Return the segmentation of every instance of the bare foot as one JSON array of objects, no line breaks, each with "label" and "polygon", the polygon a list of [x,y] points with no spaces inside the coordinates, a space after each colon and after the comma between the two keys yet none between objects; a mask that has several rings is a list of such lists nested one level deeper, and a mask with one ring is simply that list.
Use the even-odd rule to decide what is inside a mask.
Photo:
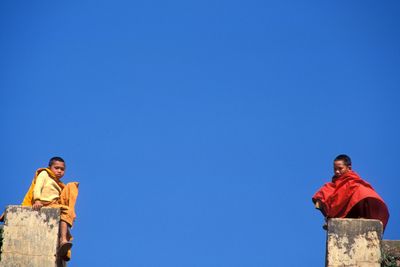
[{"label": "bare foot", "polygon": [[68,252],[68,250],[70,250],[72,246],[72,243],[67,241],[65,242],[61,242],[58,249],[58,253],[57,253],[60,258],[65,258]]}]

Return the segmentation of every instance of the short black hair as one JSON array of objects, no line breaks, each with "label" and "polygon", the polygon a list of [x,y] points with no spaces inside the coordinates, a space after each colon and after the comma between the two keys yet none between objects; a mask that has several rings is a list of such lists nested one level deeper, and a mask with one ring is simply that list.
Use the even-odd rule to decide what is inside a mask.
[{"label": "short black hair", "polygon": [[335,161],[342,160],[346,166],[351,166],[352,164],[351,159],[348,155],[342,154],[338,155],[334,160]]},{"label": "short black hair", "polygon": [[55,163],[53,162],[57,161],[65,163],[64,159],[60,157],[56,156],[57,157],[52,157],[49,161],[49,162],[48,166],[50,167]]}]

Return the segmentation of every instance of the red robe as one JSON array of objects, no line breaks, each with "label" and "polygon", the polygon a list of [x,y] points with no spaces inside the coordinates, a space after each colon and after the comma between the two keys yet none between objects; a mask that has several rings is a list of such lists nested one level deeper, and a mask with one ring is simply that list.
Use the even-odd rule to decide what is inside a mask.
[{"label": "red robe", "polygon": [[348,171],[348,172],[338,177],[333,178],[332,182],[327,183],[316,192],[312,199],[315,204],[318,200],[321,205],[320,209],[327,218],[356,218],[379,219],[382,223],[385,230],[385,228],[389,218],[388,208],[383,200],[374,190],[370,184],[360,178],[358,174],[353,171]]}]

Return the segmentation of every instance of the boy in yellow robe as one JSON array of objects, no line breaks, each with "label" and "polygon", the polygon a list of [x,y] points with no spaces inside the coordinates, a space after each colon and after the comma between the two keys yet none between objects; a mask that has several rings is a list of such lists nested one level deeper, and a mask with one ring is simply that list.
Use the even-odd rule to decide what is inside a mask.
[{"label": "boy in yellow robe", "polygon": [[[68,261],[70,259],[72,243],[69,241],[72,239],[69,233],[68,227],[72,227],[76,216],[75,213],[75,205],[78,194],[78,189],[79,183],[75,182],[64,184],[60,180],[64,175],[66,166],[65,165],[65,161],[60,157],[54,157],[50,159],[48,168],[41,168],[37,170],[31,185],[21,205],[24,206],[31,206],[35,210],[39,210],[43,207],[48,207],[59,208],[61,213],[59,242],[58,255],[61,258]],[[2,215],[0,219],[4,219],[4,215]]]}]

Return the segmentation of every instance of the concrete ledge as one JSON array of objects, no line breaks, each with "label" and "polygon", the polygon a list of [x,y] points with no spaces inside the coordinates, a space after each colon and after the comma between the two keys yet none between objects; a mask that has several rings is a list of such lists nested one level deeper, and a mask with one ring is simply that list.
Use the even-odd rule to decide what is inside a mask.
[{"label": "concrete ledge", "polygon": [[383,229],[382,223],[378,220],[356,219],[328,219],[327,243],[326,266],[331,267],[342,267],[346,266],[359,267],[381,267],[380,261],[381,259],[381,241]]},{"label": "concrete ledge", "polygon": [[27,266],[34,267],[50,267],[60,266],[60,262],[58,262],[56,255],[58,243],[59,226],[60,218],[60,210],[53,208],[43,208],[39,211],[34,211],[31,207],[13,206],[8,206],[5,215],[5,223],[3,229],[3,244],[1,248],[1,258],[0,267],[7,267]]}]

